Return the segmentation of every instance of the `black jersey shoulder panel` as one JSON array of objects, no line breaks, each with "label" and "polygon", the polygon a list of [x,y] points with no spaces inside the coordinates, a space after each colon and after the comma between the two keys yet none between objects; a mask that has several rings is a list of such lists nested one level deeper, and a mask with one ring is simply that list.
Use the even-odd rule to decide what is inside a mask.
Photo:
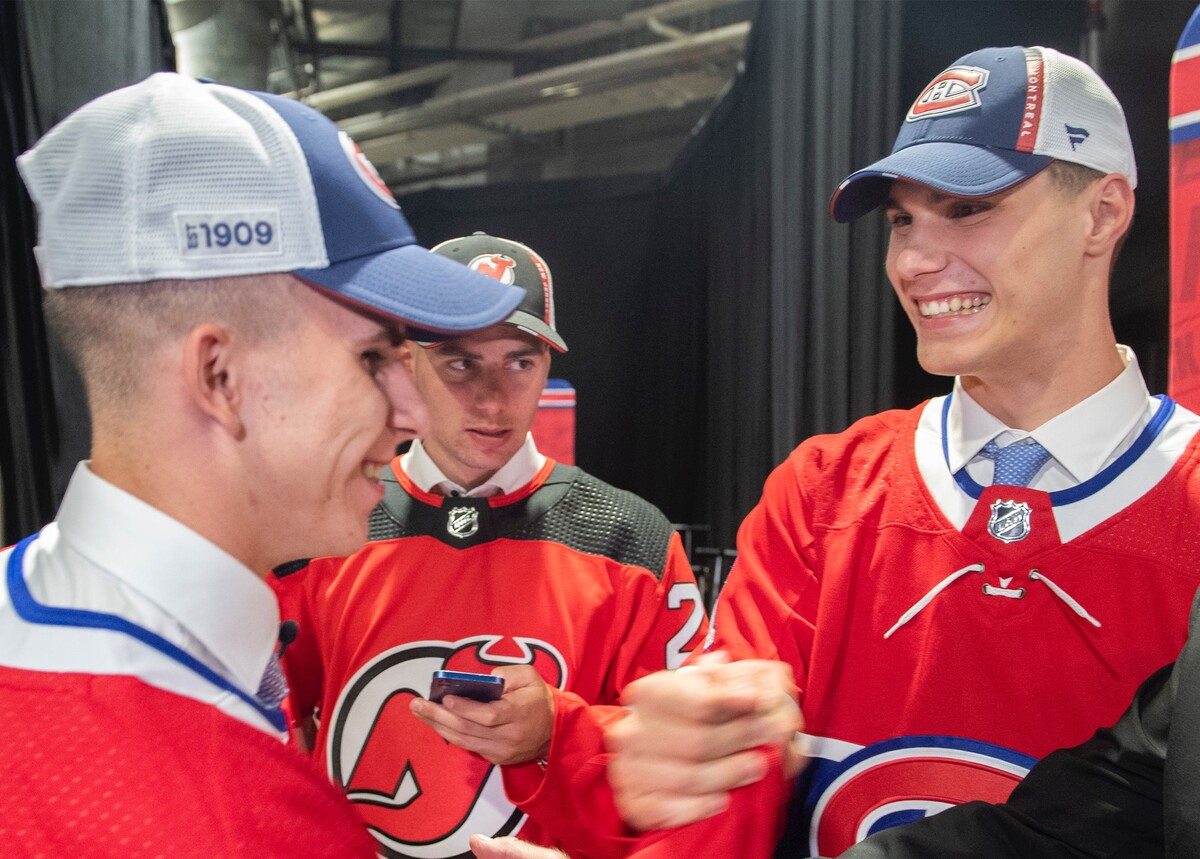
[{"label": "black jersey shoulder panel", "polygon": [[485,499],[445,498],[438,507],[409,496],[391,473],[384,475],[385,498],[371,513],[369,540],[382,540],[429,535],[450,546],[463,549],[499,538],[554,541],[584,553],[605,556],[623,564],[642,566],[661,578],[666,564],[673,529],[664,515],[654,506],[630,492],[619,489],[577,468],[558,464],[540,488],[514,503],[492,508]]}]

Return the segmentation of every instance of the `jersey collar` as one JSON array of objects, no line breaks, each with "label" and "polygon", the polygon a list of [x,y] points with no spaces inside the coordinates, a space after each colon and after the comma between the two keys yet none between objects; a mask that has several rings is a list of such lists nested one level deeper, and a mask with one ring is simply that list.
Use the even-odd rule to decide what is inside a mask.
[{"label": "jersey collar", "polygon": [[59,536],[64,545],[151,601],[185,628],[214,656],[242,687],[254,691],[279,636],[279,605],[268,585],[255,573],[214,544],[171,517],[94,474],[85,461],[76,467],[56,517]]}]

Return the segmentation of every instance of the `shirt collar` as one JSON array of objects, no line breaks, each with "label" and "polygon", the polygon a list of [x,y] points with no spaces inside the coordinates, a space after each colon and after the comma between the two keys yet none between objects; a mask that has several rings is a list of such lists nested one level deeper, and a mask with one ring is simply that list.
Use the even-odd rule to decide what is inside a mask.
[{"label": "shirt collar", "polygon": [[86,461],[75,468],[56,518],[61,540],[177,621],[221,662],[240,686],[254,693],[277,641],[280,615],[277,601],[268,585],[254,572],[214,544],[171,517],[94,474]]},{"label": "shirt collar", "polygon": [[410,449],[401,459],[401,467],[416,486],[423,491],[449,495],[451,491],[470,497],[496,494],[507,495],[527,485],[537,475],[547,459],[537,449],[531,433],[527,433],[524,443],[504,465],[494,473],[488,481],[469,491],[448,479],[424,448],[419,439],[414,440]]},{"label": "shirt collar", "polygon": [[947,419],[947,442],[950,470],[955,473],[971,461],[988,441],[998,437],[1002,443],[1033,436],[1074,479],[1081,482],[1098,473],[1116,448],[1146,413],[1149,394],[1133,351],[1120,344],[1117,348],[1125,365],[1121,373],[1105,387],[1030,432],[1009,428],[972,399],[957,377]]}]

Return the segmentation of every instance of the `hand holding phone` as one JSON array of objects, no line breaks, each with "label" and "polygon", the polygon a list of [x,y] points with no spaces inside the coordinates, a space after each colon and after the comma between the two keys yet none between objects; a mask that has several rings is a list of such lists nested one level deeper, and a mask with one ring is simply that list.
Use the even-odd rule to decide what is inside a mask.
[{"label": "hand holding phone", "polygon": [[458,671],[438,670],[433,673],[428,700],[434,703],[440,703],[445,695],[453,695],[481,702],[499,701],[503,693],[505,683],[502,677],[492,675]]}]

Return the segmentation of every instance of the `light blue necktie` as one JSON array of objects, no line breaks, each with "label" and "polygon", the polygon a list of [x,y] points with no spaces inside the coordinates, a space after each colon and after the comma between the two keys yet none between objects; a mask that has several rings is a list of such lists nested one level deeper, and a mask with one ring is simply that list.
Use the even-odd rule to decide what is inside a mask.
[{"label": "light blue necktie", "polygon": [[278,709],[288,693],[288,686],[281,667],[279,654],[277,649],[271,656],[260,683],[256,696],[266,709],[273,710]]},{"label": "light blue necktie", "polygon": [[1050,458],[1050,453],[1032,438],[1028,438],[1001,448],[994,439],[988,442],[978,454],[995,462],[995,469],[992,484],[1025,487]]}]

